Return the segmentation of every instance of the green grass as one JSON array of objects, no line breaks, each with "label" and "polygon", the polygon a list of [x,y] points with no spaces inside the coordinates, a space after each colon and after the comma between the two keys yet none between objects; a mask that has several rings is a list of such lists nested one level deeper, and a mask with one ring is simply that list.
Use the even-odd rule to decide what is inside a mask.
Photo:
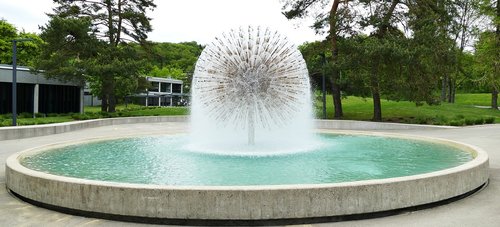
[{"label": "green grass", "polygon": [[466,105],[479,106],[491,106],[491,94],[483,93],[479,94],[457,94],[456,97],[456,104]]},{"label": "green grass", "polygon": [[[417,107],[414,103],[403,101],[398,102],[394,101],[382,100],[382,113],[383,121],[390,122],[395,122],[419,124],[465,125],[466,123],[473,124],[479,124],[487,120],[491,121],[493,118],[495,122],[500,122],[500,111],[496,111],[491,109],[483,109],[474,107],[474,105],[485,105],[489,100],[488,94],[461,94],[456,96],[456,104],[443,103],[439,105],[432,105],[434,106],[425,105]],[[342,119],[351,120],[363,120],[367,121],[372,119],[373,113],[373,106],[371,98],[363,98],[350,96],[342,100],[344,116]],[[333,114],[333,106],[331,96],[327,96],[327,114],[328,118],[332,118]],[[319,119],[322,116],[321,101],[316,101],[316,115]]]}]

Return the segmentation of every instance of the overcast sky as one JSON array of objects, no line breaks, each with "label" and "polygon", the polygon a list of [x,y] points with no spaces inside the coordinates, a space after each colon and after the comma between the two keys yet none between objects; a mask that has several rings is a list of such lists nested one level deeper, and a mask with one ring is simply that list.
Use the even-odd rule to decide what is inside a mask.
[{"label": "overcast sky", "polygon": [[[303,20],[297,21],[288,21],[281,13],[281,5],[278,0],[156,0],[157,7],[146,15],[152,18],[153,32],[149,33],[149,40],[160,42],[176,42],[195,41],[201,44],[206,44],[221,33],[230,29],[250,25],[259,25],[272,28],[287,36],[298,45],[306,41],[319,40],[323,37],[315,35],[314,31],[310,28],[311,22]],[[38,25],[44,25],[49,21],[45,13],[50,12],[53,6],[52,0],[0,0],[0,17],[15,25],[20,30],[24,29],[25,31],[39,33]]]}]

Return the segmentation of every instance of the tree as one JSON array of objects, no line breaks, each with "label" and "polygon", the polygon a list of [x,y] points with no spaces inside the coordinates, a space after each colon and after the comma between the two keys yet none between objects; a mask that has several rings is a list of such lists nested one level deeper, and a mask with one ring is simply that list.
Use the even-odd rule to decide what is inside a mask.
[{"label": "tree", "polygon": [[[350,10],[349,1],[345,0],[341,6],[341,0],[335,0],[331,1],[325,0],[284,0],[283,13],[287,19],[303,18],[311,14],[315,13],[315,22],[313,26],[317,32],[322,32],[323,29],[328,28],[328,35],[327,39],[330,43],[330,47],[331,57],[330,62],[333,70],[330,77],[332,92],[334,107],[334,119],[340,119],[343,114],[341,98],[340,79],[340,72],[337,64],[339,54],[338,47],[338,39],[341,34],[350,32],[350,24],[352,16]],[[319,8],[323,9],[331,3],[328,13],[315,11]]]},{"label": "tree", "polygon": [[45,70],[46,74],[51,77],[58,77],[67,79],[86,80],[90,82],[91,86],[102,100],[102,111],[114,112],[117,98],[127,91],[125,84],[133,84],[137,81],[143,66],[137,59],[137,54],[134,49],[130,47],[132,41],[143,45],[147,37],[147,33],[151,31],[150,18],[146,17],[146,12],[153,9],[155,5],[152,0],[106,0],[102,1],[80,0],[53,0],[57,5],[54,9],[54,13],[50,14],[51,20],[47,25],[42,27],[42,35],[47,43],[43,50],[45,58],[39,61],[36,68]]},{"label": "tree", "polygon": [[12,64],[12,40],[16,39],[20,39],[29,38],[33,40],[26,42],[17,42],[17,54],[18,58],[17,65],[32,66],[34,61],[40,53],[40,47],[43,42],[41,38],[37,35],[33,33],[29,33],[23,32],[18,33],[17,29],[11,24],[4,20],[0,20],[0,64]]},{"label": "tree", "polygon": [[498,95],[500,88],[500,77],[498,69],[500,58],[498,57],[498,53],[500,50],[497,45],[496,38],[496,34],[492,31],[488,31],[481,33],[479,40],[475,46],[475,71],[480,77],[478,81],[490,87],[492,96],[491,101],[491,109],[498,109]]},{"label": "tree", "polygon": [[442,29],[446,31],[454,42],[454,49],[456,53],[455,60],[456,60],[455,64],[449,66],[454,68],[448,73],[441,76],[441,101],[446,101],[450,103],[454,103],[456,90],[461,84],[461,82],[467,80],[470,75],[464,74],[466,64],[467,54],[465,48],[474,46],[472,45],[477,36],[483,21],[484,17],[479,11],[480,1],[482,0],[458,0],[454,1],[446,1],[440,2],[439,7],[448,14],[447,23],[441,23]]},{"label": "tree", "polygon": [[176,79],[183,80],[184,88],[186,92],[190,90],[191,76],[193,74],[196,62],[204,47],[194,42],[170,43],[159,43],[151,42],[144,46],[146,48],[141,48],[137,45],[137,49],[142,57],[148,60],[148,63],[152,66],[151,71],[146,72],[146,75],[160,77],[171,77]]},{"label": "tree", "polygon": [[392,30],[397,30],[391,24],[392,21],[396,12],[396,8],[400,2],[399,0],[394,0],[389,3],[387,1],[371,0],[361,1],[368,8],[372,8],[372,5],[375,5],[374,13],[370,15],[365,19],[364,24],[365,26],[370,25],[376,29],[371,36],[379,40],[373,40],[373,47],[371,52],[378,56],[370,55],[372,56],[370,70],[370,85],[373,101],[373,121],[381,121],[382,119],[381,92],[380,94],[380,66],[383,52],[380,52],[386,48],[378,48],[378,43],[383,44],[384,40]]},{"label": "tree", "polygon": [[492,88],[491,91],[492,98],[491,99],[491,105],[493,109],[498,109],[498,97],[499,89],[498,82],[500,79],[500,0],[492,1],[494,0],[482,0],[482,12],[491,19],[492,23],[492,27],[494,27],[494,34],[487,33],[483,33],[478,46],[480,51],[478,53],[480,58],[485,61],[484,63],[488,64],[491,72],[489,77],[488,82]]},{"label": "tree", "polygon": [[185,79],[185,74],[182,69],[165,66],[161,68],[157,67],[158,66],[153,66],[152,70],[148,73],[147,74],[148,76],[157,77],[170,78],[182,80]]}]

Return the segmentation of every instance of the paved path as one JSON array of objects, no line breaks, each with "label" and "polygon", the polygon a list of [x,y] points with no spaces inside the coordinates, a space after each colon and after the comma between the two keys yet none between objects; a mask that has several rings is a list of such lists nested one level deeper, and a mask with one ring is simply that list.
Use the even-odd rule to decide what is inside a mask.
[{"label": "paved path", "polygon": [[[314,224],[313,226],[478,226],[500,226],[500,124],[494,125],[477,126],[454,129],[424,130],[410,130],[388,131],[399,133],[436,137],[455,140],[477,146],[488,152],[490,159],[490,184],[480,192],[461,200],[445,205],[428,209],[381,218],[333,223]],[[0,141],[0,226],[147,226],[142,224],[128,223],[68,215],[61,213],[37,207],[22,201],[8,193],[5,188],[5,161],[7,157],[14,153],[28,148],[78,139],[105,137],[112,135],[129,135],[186,132],[187,123],[156,123],[154,124],[134,124],[109,126],[87,129],[61,134],[17,140]]]}]

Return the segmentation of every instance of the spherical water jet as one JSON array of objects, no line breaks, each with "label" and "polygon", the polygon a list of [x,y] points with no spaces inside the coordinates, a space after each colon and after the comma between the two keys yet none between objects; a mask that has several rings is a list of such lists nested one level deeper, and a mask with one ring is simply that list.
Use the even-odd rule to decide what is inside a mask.
[{"label": "spherical water jet", "polygon": [[218,150],[226,148],[256,151],[256,147],[248,146],[239,146],[247,144],[252,145],[256,143],[260,144],[258,150],[274,150],[278,144],[289,144],[297,150],[311,143],[312,116],[311,112],[310,89],[307,67],[303,58],[296,46],[289,42],[287,38],[268,28],[249,28],[233,30],[218,37],[204,49],[196,65],[192,85],[192,111],[191,116],[194,147],[199,146],[206,150],[212,148]]}]

